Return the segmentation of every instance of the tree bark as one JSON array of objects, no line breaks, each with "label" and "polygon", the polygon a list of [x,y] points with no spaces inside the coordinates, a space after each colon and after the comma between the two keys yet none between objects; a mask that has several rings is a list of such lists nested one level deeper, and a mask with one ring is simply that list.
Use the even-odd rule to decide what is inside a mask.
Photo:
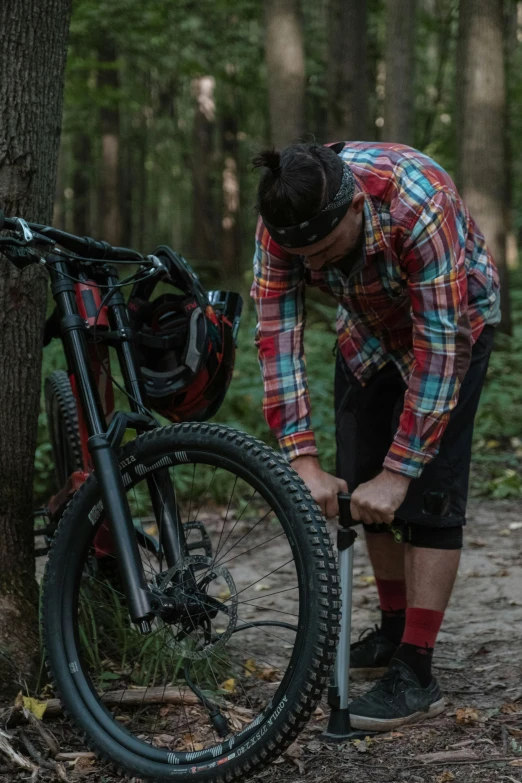
[{"label": "tree bark", "polygon": [[100,178],[99,207],[100,227],[103,239],[114,245],[121,245],[122,221],[120,206],[119,165],[120,131],[120,119],[117,93],[120,87],[119,71],[116,66],[117,58],[115,43],[107,32],[102,32],[99,45],[98,56],[101,67],[98,71],[98,88],[105,93],[105,103],[100,110],[100,118],[102,138],[102,154]]},{"label": "tree bark", "polygon": [[216,229],[213,206],[214,202],[212,190],[212,177],[214,142],[214,134],[216,119],[215,92],[215,78],[209,75],[193,79],[192,90],[195,101],[194,134],[194,142],[192,152],[193,200],[192,217],[192,253],[194,258],[201,260],[213,260],[216,256]]},{"label": "tree bark", "polygon": [[484,235],[499,270],[501,282],[502,332],[511,333],[511,321],[509,291],[506,264],[506,246],[507,212],[509,204],[506,171],[506,89],[503,33],[504,29],[503,0],[461,0],[459,14],[458,69],[457,87],[459,174],[459,184],[462,195],[470,211]]},{"label": "tree bark", "polygon": [[416,0],[387,0],[387,30],[385,60],[386,73],[384,123],[383,138],[388,141],[412,145],[414,137],[414,101],[415,97],[414,80],[415,9]]},{"label": "tree bark", "polygon": [[[39,669],[39,641],[37,619],[38,588],[35,580],[32,502],[33,465],[39,407],[42,337],[46,306],[47,280],[41,270],[32,267],[20,273],[4,259],[0,260],[0,428],[2,435],[0,463],[0,697],[4,698],[19,690],[23,682],[31,683]],[[0,59],[0,206],[8,214],[47,224],[52,217],[61,123],[64,73],[71,0],[12,0],[0,26],[0,46],[4,54]]]},{"label": "tree bark", "polygon": [[328,15],[329,34],[328,61],[328,132],[330,141],[347,140],[365,140],[368,132],[368,63],[367,40],[367,0],[358,0],[352,3],[345,0],[330,0]]},{"label": "tree bark", "polygon": [[270,125],[271,140],[275,147],[280,148],[292,142],[301,140],[304,130],[305,66],[302,25],[298,0],[265,0],[265,51],[268,79]]}]

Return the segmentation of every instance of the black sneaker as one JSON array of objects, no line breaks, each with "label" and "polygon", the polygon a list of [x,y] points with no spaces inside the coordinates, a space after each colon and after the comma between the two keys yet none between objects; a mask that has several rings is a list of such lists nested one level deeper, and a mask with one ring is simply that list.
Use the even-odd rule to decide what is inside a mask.
[{"label": "black sneaker", "polygon": [[361,635],[358,641],[350,646],[350,677],[354,680],[370,680],[379,678],[386,672],[398,645],[383,635],[377,625],[374,630],[368,629]]},{"label": "black sneaker", "polygon": [[371,731],[389,731],[438,715],[444,710],[445,702],[437,683],[434,677],[427,688],[422,688],[415,674],[404,662],[394,659],[385,675],[367,694],[355,700],[349,705],[350,723],[353,728]]}]

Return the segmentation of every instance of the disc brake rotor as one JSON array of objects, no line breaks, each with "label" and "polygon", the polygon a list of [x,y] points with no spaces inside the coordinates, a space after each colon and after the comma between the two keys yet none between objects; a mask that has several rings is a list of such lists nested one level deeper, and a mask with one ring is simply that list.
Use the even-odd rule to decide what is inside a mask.
[{"label": "disc brake rotor", "polygon": [[[200,660],[208,657],[225,645],[235,630],[237,623],[238,594],[234,580],[229,570],[221,565],[215,565],[212,558],[201,555],[185,557],[182,567],[173,567],[163,574],[158,587],[167,593],[171,584],[179,601],[183,602],[183,597],[200,602],[203,614],[217,612],[214,630],[211,618],[203,616],[202,621],[190,624],[190,618],[182,623],[185,645],[183,652],[184,657],[193,660]],[[198,592],[194,595],[189,596],[183,592],[183,585],[186,585],[191,574],[198,586]],[[212,595],[209,591],[211,587],[218,579],[224,583],[217,595]],[[222,629],[222,622],[226,622],[226,626]]]}]

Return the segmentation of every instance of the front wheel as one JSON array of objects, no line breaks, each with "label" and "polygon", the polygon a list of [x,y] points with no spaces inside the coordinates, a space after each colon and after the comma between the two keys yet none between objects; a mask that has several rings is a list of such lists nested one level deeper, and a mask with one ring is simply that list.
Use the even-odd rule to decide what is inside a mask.
[{"label": "front wheel", "polygon": [[[147,489],[157,470],[169,472],[189,546],[183,561],[168,567],[160,551],[140,550],[149,587],[162,590],[176,608],[168,619],[154,619],[151,632],[143,637],[130,622],[117,580],[106,578],[93,557],[93,540],[104,515],[96,481],[92,475],[74,497],[61,520],[48,560],[43,589],[43,629],[48,665],[62,703],[90,747],[126,774],[157,780],[225,781],[246,773],[278,756],[296,737],[313,710],[325,686],[335,657],[339,604],[335,559],[322,516],[302,481],[280,456],[257,440],[232,429],[216,425],[190,423],[155,430],[126,445],[119,461],[135,525],[155,535],[155,519]],[[208,545],[205,552],[195,555],[189,535],[203,529]]]}]

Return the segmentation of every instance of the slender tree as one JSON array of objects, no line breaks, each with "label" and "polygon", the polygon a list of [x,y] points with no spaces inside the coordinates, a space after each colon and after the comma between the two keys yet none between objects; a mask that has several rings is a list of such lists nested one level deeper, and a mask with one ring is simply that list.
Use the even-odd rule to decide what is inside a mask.
[{"label": "slender tree", "polygon": [[509,203],[506,170],[506,96],[504,46],[504,15],[503,0],[461,0],[459,14],[458,71],[457,90],[458,118],[459,185],[464,200],[485,236],[498,267],[501,279],[502,330],[511,333],[510,299],[506,269],[506,244],[507,212]]},{"label": "slender tree", "polygon": [[367,0],[352,2],[345,0],[330,0],[328,22],[329,31],[328,62],[328,132],[330,140],[365,140],[368,130],[368,78],[367,33]]},{"label": "slender tree", "polygon": [[302,26],[298,0],[264,0],[265,16],[265,51],[268,79],[271,140],[277,148],[294,141],[301,139],[304,131],[305,64]]},{"label": "slender tree", "polygon": [[212,192],[212,171],[214,151],[214,133],[216,124],[215,79],[211,74],[192,79],[192,92],[195,102],[194,126],[193,130],[194,144],[192,152],[193,203],[192,208],[192,250],[195,258],[205,260],[213,259],[216,255],[215,250],[215,225]]},{"label": "slender tree", "polygon": [[[2,434],[0,461],[0,690],[4,696],[20,688],[22,682],[31,680],[37,671],[39,661],[37,615],[38,590],[35,578],[32,503],[33,464],[39,406],[42,332],[47,290],[45,275],[39,269],[29,268],[20,273],[3,258],[0,267],[0,430]],[[65,59],[71,0],[12,0],[0,26],[0,44],[3,55],[0,59],[0,205],[7,213],[47,223],[52,217],[61,122]]]},{"label": "slender tree", "polygon": [[108,31],[102,31],[99,40],[98,57],[99,61],[98,80],[98,87],[102,94],[102,105],[100,110],[101,140],[102,144],[99,199],[99,224],[104,240],[115,245],[121,245],[122,227],[122,218],[120,206],[120,115],[117,97],[120,86],[120,82],[115,41]]},{"label": "slender tree", "polygon": [[385,66],[386,70],[384,123],[383,136],[386,140],[413,145],[414,129],[414,64],[415,12],[416,0],[388,0],[387,5]]}]

